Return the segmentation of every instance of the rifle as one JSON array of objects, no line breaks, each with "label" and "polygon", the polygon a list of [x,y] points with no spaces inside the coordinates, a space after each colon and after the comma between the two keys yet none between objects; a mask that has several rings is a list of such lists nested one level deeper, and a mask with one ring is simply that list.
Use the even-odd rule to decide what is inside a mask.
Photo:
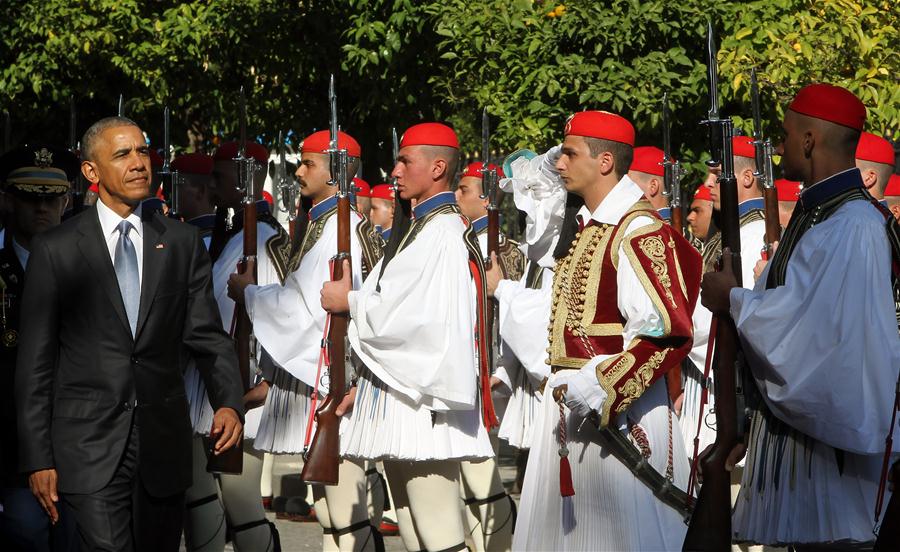
[{"label": "rifle", "polygon": [[179,177],[177,171],[171,171],[170,166],[170,110],[168,106],[164,107],[163,154],[163,163],[161,168],[158,172],[160,178],[164,196],[168,201],[169,210],[168,216],[175,219],[180,219],[180,209],[177,191]]},{"label": "rifle", "polygon": [[[68,133],[69,151],[80,159],[80,155],[79,146],[77,138],[77,117],[75,100],[73,96],[69,97],[69,126]],[[83,210],[84,204],[84,195],[85,187],[83,178],[79,170],[73,181],[72,198],[72,214],[78,214]]]},{"label": "rifle", "polygon": [[288,216],[289,230],[289,234],[293,240],[295,237],[295,225],[298,213],[297,204],[297,196],[299,192],[299,186],[295,179],[289,176],[287,172],[286,151],[283,131],[279,131],[278,138],[278,161],[275,167],[273,183],[273,188],[276,192],[278,196],[278,208]]},{"label": "rifle", "polygon": [[[238,188],[243,195],[243,255],[237,267],[239,273],[244,274],[248,269],[248,261],[254,261],[253,283],[256,283],[255,263],[257,256],[257,225],[256,194],[254,178],[256,170],[256,161],[246,156],[246,103],[243,86],[239,94],[240,120],[240,139],[238,153],[234,159],[238,178]],[[239,303],[235,303],[231,332],[234,339],[243,392],[249,391],[250,368],[255,352],[251,336],[252,325],[244,305]],[[242,472],[243,456],[243,440],[235,447],[221,453],[218,457],[211,455],[206,469],[210,472],[238,474]]]},{"label": "rifle", "polygon": [[[339,480],[340,446],[339,434],[340,418],[334,412],[346,393],[346,369],[349,365],[349,348],[346,340],[349,313],[329,313],[327,322],[328,336],[326,343],[326,356],[329,368],[328,385],[328,395],[316,411],[317,430],[309,449],[306,453],[301,479],[308,482],[326,485],[337,485]],[[336,186],[338,199],[337,212],[337,253],[332,259],[332,282],[344,278],[343,261],[351,259],[350,242],[350,201],[352,177],[348,172],[348,150],[340,148],[338,131],[336,94],[333,74],[329,83],[330,117],[330,143],[328,152],[330,160],[330,176],[329,185]]]},{"label": "rifle", "polygon": [[684,169],[672,154],[672,150],[670,134],[670,117],[668,105],[668,94],[664,93],[662,104],[662,125],[664,158],[662,162],[664,169],[664,175],[663,196],[668,198],[671,215],[672,226],[684,236],[684,225],[683,212],[681,206],[681,193],[680,182],[684,174]]},{"label": "rifle", "polygon": [[117,116],[121,117],[125,117],[125,102],[124,95],[120,93],[118,100],[117,115]]},{"label": "rifle", "polygon": [[762,254],[764,260],[770,259],[773,253],[773,244],[780,239],[781,230],[779,219],[777,191],[774,184],[774,172],[772,158],[774,150],[770,139],[764,137],[762,130],[759,91],[755,67],[751,71],[751,101],[754,124],[753,143],[755,151],[755,159],[756,171],[752,174],[763,184],[765,209],[765,246]]},{"label": "rifle", "polygon": [[[490,133],[489,118],[486,107],[482,113],[482,158],[483,162],[482,173],[482,199],[488,199],[487,211],[488,215],[487,238],[487,257],[485,261],[485,268],[491,267],[491,254],[499,255],[499,195],[498,174],[496,168],[492,168],[489,162],[490,158]],[[499,314],[493,301],[487,301],[487,334],[492,337],[490,349],[495,358],[499,355]],[[498,426],[499,422],[495,416],[489,416],[494,419],[484,419],[487,428]],[[481,387],[490,390],[490,379],[483,377],[480,383]],[[493,413],[493,406],[489,410]],[[501,272],[503,267],[500,262]]]},{"label": "rifle", "polygon": [[[725,468],[727,457],[742,437],[739,433],[743,429],[738,422],[738,402],[737,367],[740,346],[734,321],[727,314],[715,317],[715,346],[712,364],[715,377],[715,412],[717,435],[714,443],[699,460],[702,467],[704,481],[693,510],[683,547],[687,551],[717,551],[729,549],[731,544],[731,511],[730,474]],[[718,108],[716,46],[711,21],[708,25],[708,69],[710,108],[707,120],[701,122],[710,130],[712,159],[708,162],[711,166],[722,165],[719,179],[721,199],[722,245],[732,251],[732,269],[739,285],[741,284],[740,237],[736,179],[734,174],[732,145],[733,123],[731,119],[720,117]]]}]

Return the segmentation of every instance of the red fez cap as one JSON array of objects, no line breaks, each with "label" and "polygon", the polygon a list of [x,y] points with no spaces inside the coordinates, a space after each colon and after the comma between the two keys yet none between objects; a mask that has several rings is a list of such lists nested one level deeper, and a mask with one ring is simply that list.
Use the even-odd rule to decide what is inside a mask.
[{"label": "red fez cap", "polygon": [[380,199],[389,200],[393,201],[394,197],[393,186],[386,184],[378,184],[373,186],[371,190],[371,197]]},{"label": "red fez cap", "polygon": [[630,146],[634,145],[635,130],[631,123],[621,116],[604,111],[582,111],[569,117],[565,127],[565,135],[571,135],[595,138],[619,142]]},{"label": "red fez cap", "polygon": [[356,194],[357,197],[371,197],[371,187],[367,182],[360,178],[354,177],[352,182],[357,189]]},{"label": "red fez cap", "polygon": [[897,197],[900,196],[900,174],[892,174],[889,179],[887,184],[885,188],[884,195],[887,196]]},{"label": "red fez cap", "polygon": [[828,84],[811,84],[801,89],[790,104],[789,109],[797,113],[842,125],[862,132],[866,117],[866,109],[863,103],[851,92],[841,87]]},{"label": "red fez cap", "polygon": [[262,193],[262,198],[268,203],[270,208],[274,208],[274,199],[270,192],[264,190]]},{"label": "red fez cap", "polygon": [[895,162],[895,152],[893,146],[886,139],[868,132],[862,132],[860,138],[855,155],[856,159],[885,164],[893,166]]},{"label": "red fez cap", "polygon": [[797,181],[793,181],[785,179],[776,179],[774,184],[776,188],[778,201],[795,202],[799,200],[801,188],[801,183]]},{"label": "red fez cap", "polygon": [[[330,131],[326,130],[322,130],[314,133],[304,139],[301,149],[301,153],[326,153],[330,146]],[[361,148],[358,142],[348,134],[342,131],[338,131],[338,147],[342,149],[346,149],[350,157],[361,157]]]},{"label": "red fez cap", "polygon": [[[216,151],[214,157],[214,161],[230,161],[237,157],[239,148],[237,141],[232,141],[222,144]],[[256,160],[258,162],[264,164],[268,164],[268,151],[260,144],[256,142],[248,141],[245,144],[245,155]]]},{"label": "red fez cap", "polygon": [[159,153],[155,150],[151,148],[149,151],[149,155],[151,162],[151,167],[161,167],[163,164],[163,159]]},{"label": "red fez cap", "polygon": [[399,146],[401,148],[411,146],[423,145],[434,146],[444,146],[459,149],[459,144],[457,136],[454,130],[450,127],[441,123],[432,122],[416,124],[407,129],[402,136]]},{"label": "red fez cap", "polygon": [[178,156],[171,164],[171,170],[187,174],[210,175],[213,173],[214,162],[212,156],[202,153],[191,153]]},{"label": "red fez cap", "polygon": [[711,192],[709,188],[702,183],[696,191],[694,196],[694,200],[712,201]]},{"label": "red fez cap", "polygon": [[733,136],[732,141],[733,155],[737,157],[742,157],[755,159],[755,149],[753,145],[753,138],[748,136]]},{"label": "red fez cap", "polygon": [[[468,165],[465,171],[461,176],[461,178],[470,177],[481,179],[483,178],[482,171],[484,166],[484,162],[473,162]],[[489,163],[487,168],[497,170],[498,178],[504,178],[504,174],[501,168],[494,164]]]},{"label": "red fez cap", "polygon": [[634,148],[633,159],[630,170],[658,176],[664,176],[664,168],[662,164],[664,156],[663,150],[652,146],[643,146]]}]

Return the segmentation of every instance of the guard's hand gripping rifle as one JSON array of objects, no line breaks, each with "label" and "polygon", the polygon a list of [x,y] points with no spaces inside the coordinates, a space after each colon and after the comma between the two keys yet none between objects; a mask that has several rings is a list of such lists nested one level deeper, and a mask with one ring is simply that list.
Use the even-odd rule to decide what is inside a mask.
[{"label": "guard's hand gripping rifle", "polygon": [[161,168],[158,172],[161,182],[163,193],[167,201],[169,209],[168,216],[177,219],[181,218],[178,194],[178,181],[179,177],[177,171],[170,170],[170,110],[168,106],[164,107],[163,155],[163,163]]},{"label": "guard's hand gripping rifle", "polygon": [[664,157],[662,163],[664,170],[663,197],[668,198],[672,225],[678,232],[684,235],[684,223],[680,182],[684,174],[684,170],[680,163],[673,156],[670,134],[670,117],[668,105],[668,94],[665,92],[662,103],[662,121]]},{"label": "guard's hand gripping rifle", "polygon": [[[334,412],[346,393],[346,370],[349,363],[349,349],[346,339],[349,313],[329,313],[326,359],[328,363],[328,394],[315,413],[317,426],[315,435],[306,456],[300,479],[308,482],[326,485],[337,485],[339,481],[340,445],[339,435],[340,417]],[[337,221],[338,225],[337,254],[332,260],[332,281],[343,279],[343,260],[350,260],[350,200],[352,177],[348,171],[348,151],[339,147],[336,97],[334,87],[334,78],[332,74],[329,85],[329,96],[331,109],[329,157],[331,178],[329,184],[337,187]]]},{"label": "guard's hand gripping rifle", "polygon": [[755,67],[751,72],[751,100],[754,125],[753,143],[755,151],[755,160],[756,170],[753,175],[761,182],[764,192],[765,216],[765,244],[762,259],[769,260],[773,253],[773,244],[780,239],[781,227],[780,229],[777,192],[774,182],[773,156],[774,150],[770,139],[764,137],[762,130],[759,90]]},{"label": "guard's hand gripping rifle", "polygon": [[[714,443],[699,460],[702,467],[703,481],[690,521],[683,547],[685,551],[718,551],[731,549],[731,509],[730,474],[725,468],[726,460],[741,438],[739,434],[743,427],[738,423],[737,367],[740,346],[736,328],[730,316],[720,314],[716,319],[715,346],[712,366],[715,384],[715,414],[717,435]],[[718,108],[716,47],[711,21],[708,25],[708,70],[710,107],[708,120],[701,122],[709,128],[712,148],[710,166],[720,165],[722,170],[719,179],[721,200],[722,246],[732,251],[732,269],[739,285],[741,284],[740,231],[737,201],[737,185],[734,173],[732,144],[733,124],[732,119],[720,117]]]}]

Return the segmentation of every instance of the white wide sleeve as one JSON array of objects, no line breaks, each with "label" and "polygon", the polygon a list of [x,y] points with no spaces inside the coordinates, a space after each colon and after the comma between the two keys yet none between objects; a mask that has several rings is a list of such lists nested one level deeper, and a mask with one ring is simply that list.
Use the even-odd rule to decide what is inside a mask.
[{"label": "white wide sleeve", "polygon": [[[353,349],[369,369],[388,386],[418,403],[435,410],[471,410],[475,405],[477,365],[474,338],[476,317],[474,285],[469,271],[467,250],[462,236],[465,226],[457,215],[439,215],[429,222],[413,242],[397,254],[386,269],[377,290],[378,278],[368,278],[360,291],[349,294],[351,321],[348,334]],[[372,273],[379,274],[380,262]]]},{"label": "white wide sleeve", "polygon": [[731,313],[735,321],[754,376],[766,402],[776,416],[794,428],[833,447],[856,453],[871,454],[882,452],[889,423],[900,360],[900,343],[890,282],[890,253],[881,215],[864,202],[850,202],[826,221],[809,230],[796,246],[788,264],[784,286],[764,290],[766,271],[755,290],[733,289],[731,293]]},{"label": "white wide sleeve", "polygon": [[541,289],[527,289],[523,278],[519,281],[501,280],[495,293],[499,309],[500,335],[505,345],[519,361],[527,372],[533,384],[537,386],[549,375],[550,369],[546,362],[548,357],[550,312],[552,299],[552,280],[553,272],[549,269],[544,269]]},{"label": "white wide sleeve", "polygon": [[[325,326],[326,313],[321,306],[321,290],[324,283],[330,279],[329,261],[337,252],[337,217],[332,217],[326,224],[321,236],[305,255],[297,270],[288,276],[283,287],[277,283],[261,286],[248,286],[245,290],[245,303],[252,322],[257,340],[277,364],[307,385],[316,387],[327,394],[327,379],[323,378],[324,367],[319,371],[319,359]],[[354,287],[358,288],[361,277],[360,251],[354,232],[351,228],[351,252]]]}]

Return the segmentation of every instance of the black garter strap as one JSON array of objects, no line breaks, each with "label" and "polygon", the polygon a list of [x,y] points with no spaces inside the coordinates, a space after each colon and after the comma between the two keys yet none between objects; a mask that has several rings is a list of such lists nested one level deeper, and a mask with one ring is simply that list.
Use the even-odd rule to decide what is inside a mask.
[{"label": "black garter strap", "polygon": [[269,524],[269,521],[265,518],[249,522],[239,525],[231,527],[232,532],[236,533],[251,529],[260,526]]},{"label": "black garter strap", "polygon": [[186,509],[191,509],[216,501],[218,498],[218,494],[212,494],[205,497],[189,502],[185,504]]},{"label": "black garter strap", "polygon": [[475,505],[482,505],[497,501],[508,496],[505,491],[483,499],[472,498],[468,498],[463,501],[466,506]]}]

